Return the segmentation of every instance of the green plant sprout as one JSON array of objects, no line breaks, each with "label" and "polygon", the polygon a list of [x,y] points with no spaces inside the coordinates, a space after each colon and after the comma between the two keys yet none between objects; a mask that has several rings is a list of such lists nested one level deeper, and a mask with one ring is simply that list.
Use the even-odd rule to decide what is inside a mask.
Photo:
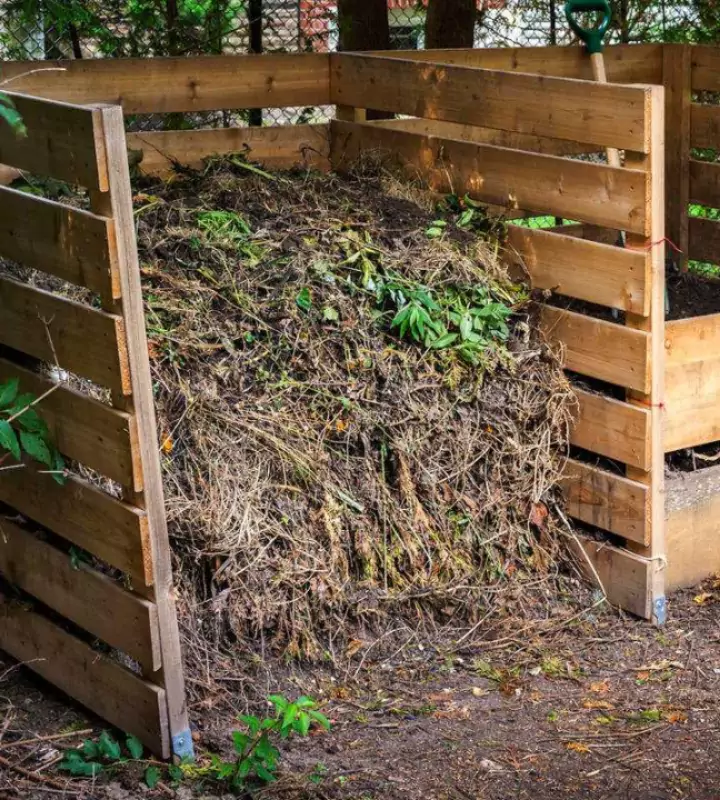
[{"label": "green plant sprout", "polygon": [[35,408],[42,398],[37,398],[30,393],[19,394],[19,379],[13,378],[0,384],[0,467],[9,455],[21,466],[21,458],[26,455],[46,466],[56,482],[63,484],[65,480],[65,465],[64,460],[52,441],[48,427]]}]

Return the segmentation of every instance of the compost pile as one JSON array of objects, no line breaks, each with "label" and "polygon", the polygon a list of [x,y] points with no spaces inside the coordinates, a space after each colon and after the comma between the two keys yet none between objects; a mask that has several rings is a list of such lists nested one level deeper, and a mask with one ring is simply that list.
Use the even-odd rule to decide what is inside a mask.
[{"label": "compost pile", "polygon": [[170,529],[174,547],[180,612],[190,663],[206,662],[208,652],[252,650],[310,659],[339,657],[388,630],[398,621],[465,630],[506,611],[514,587],[546,575],[558,554],[551,494],[566,446],[573,399],[557,359],[537,334],[527,290],[512,283],[498,259],[495,235],[480,209],[447,202],[442,214],[416,191],[373,163],[344,178],[305,172],[271,174],[233,157],[211,162],[202,173],[184,172],[169,182],[142,182],[135,199],[152,364],[156,383]]}]

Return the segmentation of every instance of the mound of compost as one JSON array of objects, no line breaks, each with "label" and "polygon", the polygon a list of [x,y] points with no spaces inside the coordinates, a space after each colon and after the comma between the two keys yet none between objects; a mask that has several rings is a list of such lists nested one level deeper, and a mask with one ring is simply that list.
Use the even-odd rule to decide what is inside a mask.
[{"label": "mound of compost", "polygon": [[511,281],[497,258],[498,247],[480,210],[447,203],[442,214],[416,192],[375,167],[344,178],[310,173],[269,173],[234,158],[211,162],[203,173],[184,173],[165,183],[144,183],[136,197],[139,246],[162,442],[169,517],[187,645],[199,659],[208,647],[261,646],[263,651],[314,659],[332,656],[401,619],[430,619],[466,629],[498,606],[501,589],[545,570],[557,554],[547,502],[565,451],[573,401],[558,361],[535,331],[527,290]]}]

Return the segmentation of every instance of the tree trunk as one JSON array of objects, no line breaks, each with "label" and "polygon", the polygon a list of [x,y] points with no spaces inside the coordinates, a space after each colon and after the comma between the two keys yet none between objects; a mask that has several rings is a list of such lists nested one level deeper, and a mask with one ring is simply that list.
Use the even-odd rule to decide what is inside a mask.
[{"label": "tree trunk", "polygon": [[[248,7],[249,31],[249,52],[252,54],[259,54],[263,53],[264,46],[263,39],[263,0],[250,0]],[[249,109],[249,125],[256,127],[260,127],[263,123],[263,109]]]},{"label": "tree trunk", "polygon": [[385,50],[390,48],[390,40],[388,10],[388,0],[338,0],[339,50],[345,51]]},{"label": "tree trunk", "polygon": [[426,22],[425,37],[425,47],[429,49],[450,48],[472,48],[474,43],[474,31],[477,12],[477,0],[429,0]]}]

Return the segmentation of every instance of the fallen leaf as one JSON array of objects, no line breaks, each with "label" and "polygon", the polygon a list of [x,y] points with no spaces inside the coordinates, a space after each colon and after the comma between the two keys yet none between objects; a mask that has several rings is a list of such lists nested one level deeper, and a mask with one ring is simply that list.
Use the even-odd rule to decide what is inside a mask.
[{"label": "fallen leaf", "polygon": [[335,427],[337,432],[343,432],[347,429],[348,425],[346,421],[340,418],[336,420]]},{"label": "fallen leaf", "polygon": [[650,671],[642,671],[637,673],[636,678],[638,682],[644,683],[650,680]]},{"label": "fallen leaf", "polygon": [[478,697],[483,697],[489,695],[489,690],[478,687],[473,687],[471,691],[472,691],[473,696]]},{"label": "fallen leaf", "polygon": [[663,712],[662,717],[664,720],[672,724],[684,723],[687,722],[687,714],[679,710],[673,710],[669,711]]},{"label": "fallen leaf", "polygon": [[615,707],[613,704],[607,701],[587,699],[583,701],[583,707],[587,709],[594,710],[611,710]]},{"label": "fallen leaf", "polygon": [[586,744],[579,742],[569,742],[566,744],[566,748],[571,751],[584,754],[590,753],[590,748]]},{"label": "fallen leaf", "polygon": [[351,640],[346,649],[346,653],[345,654],[347,658],[351,658],[365,646],[365,642],[362,640],[356,639]]},{"label": "fallen leaf", "polygon": [[169,434],[162,438],[162,443],[161,448],[164,453],[168,454],[172,452],[174,447],[172,439]]},{"label": "fallen leaf", "polygon": [[531,510],[529,520],[531,524],[541,530],[545,530],[546,526],[546,521],[549,513],[546,505],[543,502],[533,503]]},{"label": "fallen leaf", "polygon": [[699,605],[703,605],[715,599],[715,595],[710,592],[703,592],[693,597],[693,602]]},{"label": "fallen leaf", "polygon": [[438,719],[467,720],[470,716],[470,710],[466,707],[461,707],[461,708],[445,710],[437,710],[432,714],[433,718]]},{"label": "fallen leaf", "polygon": [[607,679],[602,681],[596,682],[591,683],[590,687],[590,691],[594,693],[607,693],[610,687]]}]

